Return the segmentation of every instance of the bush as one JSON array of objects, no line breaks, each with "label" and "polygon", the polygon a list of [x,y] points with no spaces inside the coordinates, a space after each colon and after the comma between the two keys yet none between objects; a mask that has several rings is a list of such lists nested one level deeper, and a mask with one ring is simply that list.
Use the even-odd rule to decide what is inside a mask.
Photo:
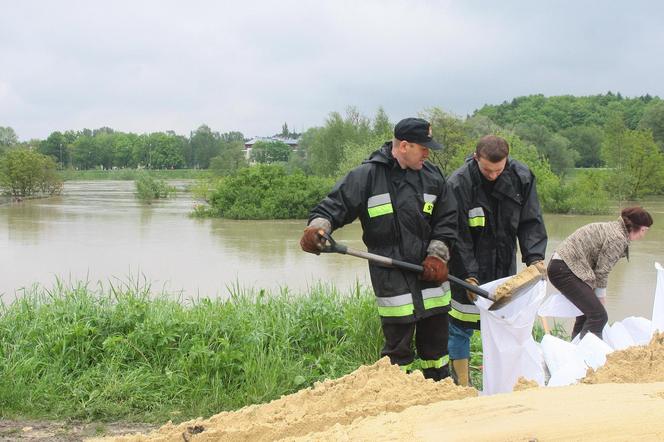
[{"label": "bush", "polygon": [[288,175],[284,167],[279,165],[258,165],[253,167],[242,169],[235,175],[221,179],[211,192],[208,199],[210,207],[206,209],[198,209],[196,215],[217,216],[234,219],[300,219],[307,218],[310,210],[322,199],[328,194],[333,184],[333,180],[326,178],[307,176],[300,172]]},{"label": "bush", "polygon": [[146,173],[139,176],[135,183],[137,191],[138,198],[145,202],[150,202],[154,199],[167,198],[172,194],[175,193],[175,188],[168,185],[165,181],[156,179]]},{"label": "bush", "polygon": [[62,191],[63,184],[56,174],[56,164],[52,158],[30,150],[22,149],[14,149],[8,151],[0,160],[0,186],[5,194],[15,197],[46,196],[58,194]]}]

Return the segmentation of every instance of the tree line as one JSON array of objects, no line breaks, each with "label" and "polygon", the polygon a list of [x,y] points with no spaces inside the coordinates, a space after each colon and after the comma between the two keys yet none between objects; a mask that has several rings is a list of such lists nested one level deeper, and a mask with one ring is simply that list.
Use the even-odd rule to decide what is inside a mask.
[{"label": "tree line", "polygon": [[[610,93],[583,97],[530,95],[497,105],[486,105],[463,118],[436,107],[423,110],[419,115],[432,122],[434,137],[446,147],[442,152],[433,152],[430,158],[447,176],[471,154],[478,139],[489,132],[501,135],[511,141],[511,157],[524,161],[534,170],[539,182],[538,187],[545,210],[556,212],[596,213],[606,211],[610,199],[631,200],[664,192],[664,100],[648,95],[630,98]],[[350,106],[345,112],[331,112],[321,126],[310,128],[301,134],[291,133],[285,123],[280,134],[283,138],[297,138],[299,146],[295,150],[283,142],[261,141],[254,144],[249,159],[245,155],[244,146],[245,138],[241,132],[217,133],[204,124],[186,137],[171,131],[140,135],[115,131],[109,128],[79,131],[53,132],[47,139],[18,144],[12,128],[0,127],[0,153],[29,145],[34,150],[50,158],[61,168],[136,168],[159,169],[195,168],[211,169],[217,177],[233,176],[252,163],[279,164],[287,175],[298,174],[337,180],[392,136],[393,123],[381,107],[371,118]],[[216,200],[211,193],[207,199]]]}]

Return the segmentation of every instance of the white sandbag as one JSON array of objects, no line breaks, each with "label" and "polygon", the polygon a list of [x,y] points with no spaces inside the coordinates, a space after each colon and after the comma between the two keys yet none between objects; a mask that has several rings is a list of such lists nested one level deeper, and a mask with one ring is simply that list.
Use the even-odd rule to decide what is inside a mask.
[{"label": "white sandbag", "polygon": [[[536,382],[540,385],[544,385],[544,370],[542,354],[532,336],[532,330],[538,309],[546,294],[546,281],[540,281],[506,306],[496,311],[489,311],[492,301],[478,297],[476,304],[480,310],[482,343],[483,347],[483,388],[482,395],[511,392],[518,379],[522,377]],[[503,278],[481,286],[491,294],[499,284],[508,278]]]},{"label": "white sandbag", "polygon": [[595,370],[602,366],[606,363],[606,356],[614,351],[607,343],[606,343],[594,334],[588,331],[576,347],[577,354],[582,358],[586,365]]},{"label": "white sandbag", "polygon": [[546,365],[549,371],[552,376],[564,366],[569,360],[578,359],[583,363],[583,360],[577,357],[576,346],[571,343],[549,334],[550,335],[544,335],[540,344]]},{"label": "white sandbag", "polygon": [[650,342],[652,325],[651,321],[642,317],[631,316],[620,321],[624,326],[632,338],[636,345],[646,345]]},{"label": "white sandbag", "polygon": [[664,332],[664,269],[661,264],[655,262],[655,267],[657,271],[657,278],[654,303],[653,307],[651,331],[651,335],[658,331],[660,332]]},{"label": "white sandbag", "polygon": [[614,350],[622,350],[632,346],[636,345],[630,334],[621,322],[615,322],[613,325],[605,327],[603,331],[603,340],[609,344]]},{"label": "white sandbag", "polygon": [[586,376],[587,371],[587,367],[581,358],[574,358],[574,359],[567,361],[556,373],[552,374],[546,387],[557,387],[571,385],[576,383],[581,379]]},{"label": "white sandbag", "polygon": [[575,317],[583,315],[583,313],[563,295],[558,292],[553,292],[545,299],[538,311],[538,315],[546,317],[550,316],[555,317]]}]

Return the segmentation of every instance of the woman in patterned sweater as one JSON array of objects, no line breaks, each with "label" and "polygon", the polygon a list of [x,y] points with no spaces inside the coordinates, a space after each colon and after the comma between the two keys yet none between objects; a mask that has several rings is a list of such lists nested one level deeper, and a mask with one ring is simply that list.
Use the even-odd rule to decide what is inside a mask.
[{"label": "woman in patterned sweater", "polygon": [[601,338],[603,329],[608,321],[608,315],[605,306],[605,300],[608,274],[619,259],[623,257],[629,258],[629,242],[643,238],[653,222],[651,215],[640,207],[630,207],[622,210],[620,218],[615,221],[588,224],[578,229],[562,242],[552,257],[547,270],[550,282],[584,314],[577,317],[572,334],[572,338],[579,334],[581,338],[589,331]]}]

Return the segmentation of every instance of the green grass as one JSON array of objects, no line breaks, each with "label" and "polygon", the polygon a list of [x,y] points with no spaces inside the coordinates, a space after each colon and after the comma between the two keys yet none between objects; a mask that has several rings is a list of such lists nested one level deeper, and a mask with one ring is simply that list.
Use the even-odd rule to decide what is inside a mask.
[{"label": "green grass", "polygon": [[234,290],[229,301],[203,300],[188,303],[162,296],[153,298],[146,287],[114,287],[105,291],[93,290],[82,284],[76,287],[58,286],[50,291],[36,289],[0,311],[0,410],[3,417],[18,416],[40,418],[161,422],[170,419],[184,420],[239,408],[245,405],[269,401],[311,385],[318,380],[339,377],[378,359],[382,340],[373,294],[361,288],[350,294],[341,294],[332,288],[319,286],[304,294],[293,294],[285,289],[278,293]]},{"label": "green grass", "polygon": [[158,179],[200,179],[207,178],[211,175],[208,169],[184,169],[162,170],[116,169],[118,170],[75,170],[67,169],[58,171],[59,178],[65,181],[123,180],[136,180],[143,173],[147,173],[152,177]]},{"label": "green grass", "polygon": [[[340,293],[333,287],[318,285],[303,293],[293,293],[284,288],[277,293],[229,287],[230,297],[227,301],[204,299],[193,301],[150,292],[150,287],[140,283],[127,283],[117,286],[91,288],[85,282],[71,287],[59,283],[49,291],[36,286],[10,305],[0,305],[0,418],[32,418],[144,422],[181,421],[269,401],[294,392],[327,378],[338,378],[378,359],[383,340],[373,292],[358,285],[351,293]],[[471,374],[475,387],[481,388],[482,349],[480,335],[476,332],[471,341]],[[534,334],[542,334],[541,327]]]}]

